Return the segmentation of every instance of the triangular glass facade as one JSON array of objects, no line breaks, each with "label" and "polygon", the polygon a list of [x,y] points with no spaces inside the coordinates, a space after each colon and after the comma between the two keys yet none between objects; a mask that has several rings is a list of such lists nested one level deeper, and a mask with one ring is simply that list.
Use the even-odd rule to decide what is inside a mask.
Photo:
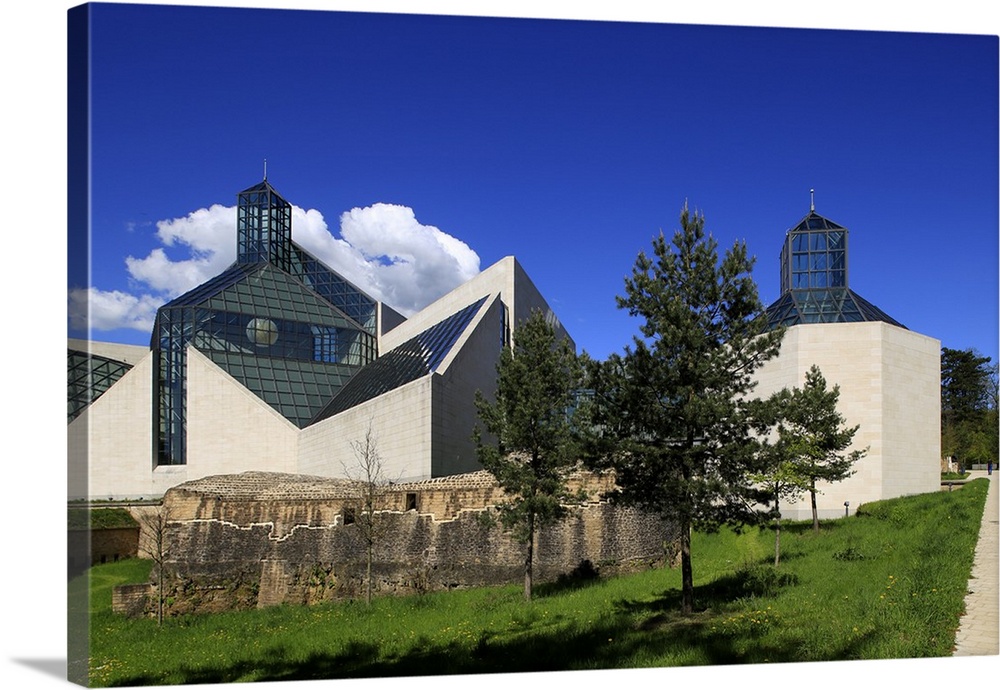
[{"label": "triangular glass facade", "polygon": [[132,368],[130,364],[87,352],[68,349],[68,422],[72,422],[83,410],[99,397]]},{"label": "triangular glass facade", "polygon": [[186,403],[187,347],[194,347],[297,426],[305,426],[357,371],[377,357],[377,302],[347,282],[290,239],[291,207],[266,181],[239,194],[237,217],[238,261],[221,274],[159,308],[150,344],[156,355],[154,388],[157,422],[157,464],[184,464],[186,460]]}]

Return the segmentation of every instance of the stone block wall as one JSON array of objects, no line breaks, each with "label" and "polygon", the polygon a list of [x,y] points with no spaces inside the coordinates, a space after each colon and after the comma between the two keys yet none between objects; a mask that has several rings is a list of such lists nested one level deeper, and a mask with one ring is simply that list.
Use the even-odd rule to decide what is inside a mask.
[{"label": "stone block wall", "polygon": [[[309,603],[364,595],[367,546],[356,524],[344,524],[344,509],[351,501],[353,486],[344,480],[250,472],[243,475],[209,478],[177,487],[166,494],[163,507],[170,519],[167,553],[169,580],[163,584],[173,614],[291,603]],[[518,583],[523,579],[525,547],[512,539],[496,522],[487,519],[503,494],[489,475],[481,472],[391,487],[386,507],[378,513],[382,529],[374,547],[373,588],[377,594],[408,594],[434,590]],[[566,520],[538,532],[534,563],[535,582],[552,581],[583,566],[608,574],[659,565],[673,556],[676,530],[657,517],[601,501],[600,489],[610,487],[609,478],[578,474],[573,485],[590,489],[593,501],[572,508]]]},{"label": "stone block wall", "polygon": [[114,588],[112,595],[112,610],[117,613],[132,617],[143,615],[151,605],[156,605],[152,600],[152,587],[149,583],[141,584],[120,585]]},{"label": "stone block wall", "polygon": [[138,556],[139,527],[117,528],[86,530],[68,530],[68,572],[71,577],[78,575],[90,566]]}]

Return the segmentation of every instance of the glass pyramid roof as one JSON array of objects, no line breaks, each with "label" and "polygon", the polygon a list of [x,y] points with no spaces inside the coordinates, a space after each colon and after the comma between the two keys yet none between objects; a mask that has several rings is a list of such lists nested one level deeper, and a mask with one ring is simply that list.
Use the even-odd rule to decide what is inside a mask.
[{"label": "glass pyramid roof", "polygon": [[873,321],[881,321],[904,329],[903,325],[847,287],[822,290],[789,290],[766,309],[770,328],[795,325],[803,323],[839,323]]},{"label": "glass pyramid roof", "polygon": [[798,224],[789,231],[791,233],[809,231],[836,230],[842,231],[847,229],[842,226],[818,214],[815,210],[811,210],[809,214],[802,219]]}]

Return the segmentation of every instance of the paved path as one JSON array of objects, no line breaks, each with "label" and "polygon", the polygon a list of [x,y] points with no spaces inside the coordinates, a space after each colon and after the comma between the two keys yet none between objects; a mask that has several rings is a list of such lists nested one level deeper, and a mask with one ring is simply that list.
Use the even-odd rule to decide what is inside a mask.
[{"label": "paved path", "polygon": [[[966,613],[960,620],[960,627],[956,634],[954,656],[995,655],[999,654],[1000,624],[998,593],[998,519],[1000,500],[1000,487],[995,486],[1000,471],[996,471],[989,477],[990,483],[965,603]],[[970,479],[987,476],[986,471],[972,471]]]}]

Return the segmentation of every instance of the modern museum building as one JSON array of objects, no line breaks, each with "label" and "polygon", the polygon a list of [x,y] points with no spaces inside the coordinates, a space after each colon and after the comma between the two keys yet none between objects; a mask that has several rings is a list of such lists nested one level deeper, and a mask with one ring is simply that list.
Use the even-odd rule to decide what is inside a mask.
[{"label": "modern museum building", "polygon": [[[495,390],[497,359],[518,324],[534,310],[544,311],[560,337],[570,337],[515,257],[506,257],[408,318],[361,291],[292,240],[291,206],[266,180],[238,194],[236,225],[237,259],[226,271],[158,308],[149,348],[70,339],[68,353],[68,463],[70,499],[130,499],[158,497],[177,484],[210,476],[260,471],[342,478],[356,462],[353,445],[372,434],[386,475],[403,483],[480,471],[472,434],[477,421],[475,393]],[[813,210],[786,234],[781,254],[781,297],[766,310],[772,326],[787,328],[779,355],[759,370],[757,394],[764,395],[784,387],[801,386],[810,367],[818,364],[829,385],[840,386],[840,411],[850,426],[859,425],[854,447],[868,449],[852,478],[820,489],[820,516],[840,516],[866,501],[936,490],[940,468],[940,342],[909,330],[853,291],[848,284],[848,231]],[[809,499],[782,508],[787,518],[806,517]]]}]

